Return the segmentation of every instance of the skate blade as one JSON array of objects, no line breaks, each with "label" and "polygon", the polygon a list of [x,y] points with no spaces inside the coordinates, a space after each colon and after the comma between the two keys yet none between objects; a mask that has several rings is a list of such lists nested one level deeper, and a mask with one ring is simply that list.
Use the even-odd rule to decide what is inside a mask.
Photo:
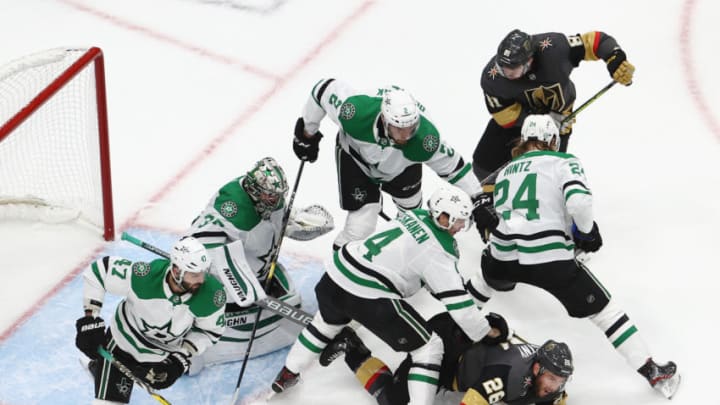
[{"label": "skate blade", "polygon": [[669,379],[657,384],[655,388],[660,392],[668,399],[672,399],[675,394],[679,388],[681,381],[681,377],[679,374],[675,374],[672,378]]}]

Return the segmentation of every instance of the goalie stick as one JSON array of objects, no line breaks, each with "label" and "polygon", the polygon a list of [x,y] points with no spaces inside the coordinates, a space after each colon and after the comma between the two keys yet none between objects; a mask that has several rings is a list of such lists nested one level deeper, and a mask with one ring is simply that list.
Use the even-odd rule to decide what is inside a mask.
[{"label": "goalie stick", "polygon": [[98,346],[98,352],[104,359],[108,361],[116,368],[135,383],[146,390],[148,394],[161,404],[166,405],[172,405],[169,401],[159,394],[155,392],[153,388],[151,387],[138,377],[134,375],[130,369],[118,360],[102,346]]},{"label": "goalie stick", "polygon": [[[303,327],[307,326],[313,320],[313,315],[306,312],[274,297],[268,296],[256,303],[260,307],[266,309],[283,317]],[[163,250],[155,246],[141,240],[123,231],[121,238],[122,239],[165,258],[169,258],[169,254]]]},{"label": "goalie stick", "polygon": [[[294,200],[299,184],[300,179],[304,168],[305,161],[303,160],[300,164],[292,192],[282,220],[282,226],[276,248],[273,254],[269,272],[265,282],[265,289],[267,290],[273,277],[279,253],[287,228]],[[260,308],[257,313],[255,321],[247,347],[244,360],[237,381],[234,393],[231,401],[231,405],[235,405],[239,396],[241,383],[247,364],[250,355],[251,349],[260,319],[262,308]]]}]

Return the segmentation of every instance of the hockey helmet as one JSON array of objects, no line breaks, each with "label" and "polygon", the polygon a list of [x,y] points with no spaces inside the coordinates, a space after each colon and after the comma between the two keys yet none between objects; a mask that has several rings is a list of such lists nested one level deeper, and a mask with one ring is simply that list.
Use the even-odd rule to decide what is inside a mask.
[{"label": "hockey helmet", "polygon": [[174,277],[175,281],[181,286],[185,272],[196,273],[204,273],[208,272],[211,264],[211,259],[205,247],[195,238],[191,236],[185,236],[176,242],[172,248],[170,254],[170,262],[177,267],[179,271],[177,277]]},{"label": "hockey helmet", "polygon": [[532,40],[530,35],[515,28],[502,40],[498,48],[496,59],[496,63],[501,67],[508,67],[512,68],[526,64],[533,55],[534,51],[532,44]]},{"label": "hockey helmet", "polygon": [[[448,188],[444,187],[436,190],[430,197],[427,202],[430,214],[435,225],[442,229],[446,230],[450,229],[457,220],[465,220],[464,232],[472,226],[472,221],[471,217],[473,209],[473,205],[468,195],[463,191],[457,188]],[[440,223],[439,218],[443,213],[449,216],[448,226],[444,226]]]},{"label": "hockey helmet", "polygon": [[521,141],[535,140],[540,141],[545,143],[556,151],[559,150],[560,145],[559,132],[558,126],[550,115],[528,115],[524,121],[521,130]]},{"label": "hockey helmet", "polygon": [[388,127],[390,125],[399,128],[412,128],[412,133],[410,137],[414,136],[420,121],[420,113],[415,99],[410,93],[403,89],[393,86],[389,86],[384,89],[381,110],[385,131],[388,137],[390,133]]},{"label": "hockey helmet", "polygon": [[276,161],[271,157],[265,157],[257,162],[243,179],[242,183],[243,187],[250,197],[259,215],[265,219],[269,218],[271,213],[281,207],[288,190],[288,185],[284,171]]},{"label": "hockey helmet", "polygon": [[539,347],[536,354],[536,361],[541,365],[541,371],[549,371],[556,375],[567,378],[571,376],[574,370],[572,355],[567,344],[562,342],[557,342],[553,340],[548,340]]}]

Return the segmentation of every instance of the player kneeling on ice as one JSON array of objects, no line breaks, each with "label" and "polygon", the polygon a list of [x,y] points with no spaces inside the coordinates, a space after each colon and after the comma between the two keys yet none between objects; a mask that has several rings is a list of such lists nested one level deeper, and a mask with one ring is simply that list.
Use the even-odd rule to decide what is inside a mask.
[{"label": "player kneeling on ice", "polygon": [[[245,355],[258,308],[254,303],[266,297],[265,291],[289,305],[300,307],[301,298],[286,270],[279,262],[276,266],[269,290],[263,288],[282,230],[288,186],[284,171],[273,158],[267,157],[257,161],[246,174],[232,180],[217,191],[206,207],[194,221],[187,233],[195,237],[207,247],[214,263],[209,271],[224,284],[229,297],[226,309],[226,332],[216,345],[193,363],[190,374],[196,374],[206,365],[239,360]],[[270,311],[263,311],[255,334],[251,355],[256,356],[268,353],[290,345],[297,336],[297,327],[285,319]],[[285,233],[287,237],[298,240],[309,240],[333,230],[333,219],[326,209],[318,205],[313,205],[303,209],[292,210]]]},{"label": "player kneeling on ice", "polygon": [[412,404],[432,404],[437,387],[438,373],[443,353],[443,343],[438,334],[432,331],[423,317],[405,298],[412,296],[425,286],[441,302],[466,335],[475,341],[483,339],[487,342],[495,343],[506,339],[507,324],[501,317],[484,318],[465,289],[457,269],[458,253],[453,235],[472,226],[471,215],[473,207],[469,197],[459,189],[440,188],[434,193],[428,201],[429,210],[416,209],[402,212],[398,218],[386,224],[389,228],[361,240],[349,242],[336,251],[326,266],[326,272],[315,288],[319,311],[309,326],[302,331],[287,357],[285,366],[279,373],[271,388],[277,393],[297,384],[299,373],[315,361],[326,346],[353,319],[367,328],[396,351],[408,353],[413,360],[409,372],[417,377],[407,384]]},{"label": "player kneeling on ice", "polygon": [[594,253],[603,245],[597,223],[593,220],[592,206],[593,200],[583,168],[579,160],[572,155],[558,152],[559,139],[558,128],[549,115],[529,115],[523,124],[519,143],[513,150],[513,160],[498,172],[493,198],[499,222],[492,232],[481,261],[482,275],[475,275],[469,282],[468,290],[480,301],[486,302],[494,290],[508,291],[513,289],[518,281],[544,289],[560,301],[571,317],[589,319],[604,332],[608,339],[633,368],[639,372],[653,387],[670,399],[681,381],[674,362],[659,365],[652,359],[644,341],[634,324],[585,265],[575,260],[574,248]]},{"label": "player kneeling on ice", "polygon": [[[570,349],[565,343],[549,340],[539,347],[528,343],[517,344],[508,342],[492,345],[471,341],[462,331],[447,313],[439,313],[427,322],[432,331],[441,337],[444,349],[439,375],[439,392],[436,399],[469,405],[486,405],[499,402],[510,405],[532,404],[541,405],[564,405],[567,397],[564,388],[574,369]],[[393,373],[383,361],[375,357],[350,327],[345,327],[321,353],[320,364],[325,367],[344,353],[346,363],[365,389],[382,405],[405,405],[409,403],[408,381],[416,377],[409,373],[413,360],[407,357]],[[494,317],[500,315],[489,313]]]},{"label": "player kneeling on ice", "polygon": [[[170,259],[158,259],[149,263],[129,260],[121,257],[107,256],[92,263],[83,274],[84,283],[83,300],[85,316],[76,321],[76,346],[91,359],[89,369],[95,380],[95,404],[128,404],[134,383],[131,379],[99,354],[98,348],[102,346],[118,361],[127,367],[133,376],[154,389],[163,389],[170,386],[187,371],[193,359],[217,342],[225,330],[224,313],[226,297],[222,284],[207,272],[211,262],[206,248],[191,236],[179,240],[172,248]],[[106,291],[112,294],[126,297],[118,306],[107,331],[103,320],[99,315]]]}]

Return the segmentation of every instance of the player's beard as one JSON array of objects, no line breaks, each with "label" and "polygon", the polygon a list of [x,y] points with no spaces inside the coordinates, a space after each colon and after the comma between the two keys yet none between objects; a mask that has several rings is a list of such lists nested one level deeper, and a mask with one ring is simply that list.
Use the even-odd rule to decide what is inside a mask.
[{"label": "player's beard", "polygon": [[190,284],[184,281],[183,280],[182,285],[183,289],[187,292],[194,294],[199,290],[202,284],[203,283],[198,283]]}]

